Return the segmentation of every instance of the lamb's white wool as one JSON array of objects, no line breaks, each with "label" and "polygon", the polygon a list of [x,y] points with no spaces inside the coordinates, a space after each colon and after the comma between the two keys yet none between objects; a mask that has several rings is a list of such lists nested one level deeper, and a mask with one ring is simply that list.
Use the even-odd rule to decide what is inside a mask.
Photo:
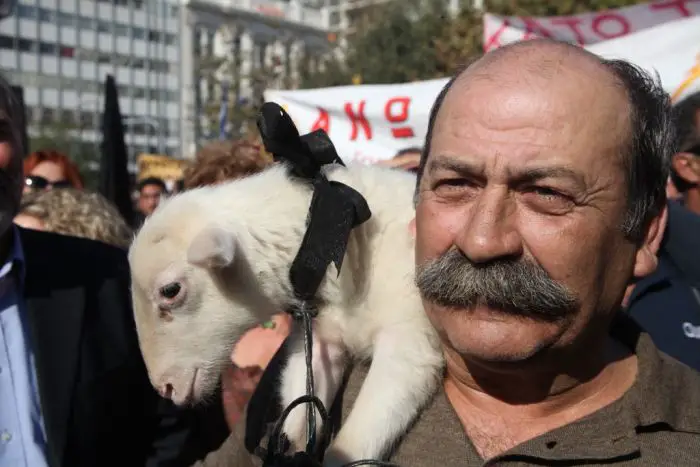
[{"label": "lamb's white wool", "polygon": [[[234,345],[246,330],[268,319],[295,300],[287,274],[301,243],[312,193],[309,184],[289,178],[285,166],[275,166],[258,175],[217,186],[192,190],[166,200],[150,217],[136,237],[129,254],[133,280],[133,300],[139,339],[152,384],[177,404],[199,400],[213,391]],[[353,408],[326,455],[326,465],[336,465],[354,460],[383,457],[433,392],[443,364],[435,333],[426,317],[414,283],[414,244],[408,225],[414,215],[412,197],[416,176],[391,169],[351,165],[347,169],[336,165],[325,170],[329,178],[348,184],[364,195],[372,212],[372,218],[352,232],[340,276],[331,264],[318,293],[322,305],[314,326],[314,367],[317,395],[330,408],[349,359],[372,359],[370,370]],[[285,405],[305,393],[305,369],[302,333],[293,332],[293,351],[284,373],[281,390]],[[284,428],[298,449],[305,443],[306,408],[302,405],[293,411]]]}]

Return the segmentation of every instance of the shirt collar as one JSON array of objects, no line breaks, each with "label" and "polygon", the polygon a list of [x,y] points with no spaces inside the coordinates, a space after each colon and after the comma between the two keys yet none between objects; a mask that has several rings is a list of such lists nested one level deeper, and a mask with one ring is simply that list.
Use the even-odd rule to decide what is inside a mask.
[{"label": "shirt collar", "polygon": [[19,280],[20,286],[23,286],[25,277],[25,258],[20,237],[19,228],[13,224],[12,227],[12,235],[13,235],[10,255],[0,269],[0,280],[4,280],[7,275],[11,273],[16,275],[15,278]]}]

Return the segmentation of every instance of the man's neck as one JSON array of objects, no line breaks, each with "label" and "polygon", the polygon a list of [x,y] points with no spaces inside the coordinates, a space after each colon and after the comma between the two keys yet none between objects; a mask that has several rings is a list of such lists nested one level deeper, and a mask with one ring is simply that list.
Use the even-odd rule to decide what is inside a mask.
[{"label": "man's neck", "polygon": [[[569,365],[548,373],[531,369],[519,373],[514,371],[490,371],[482,365],[471,364],[456,355],[447,352],[447,376],[445,382],[446,395],[480,454],[486,458],[492,457],[530,439],[579,419],[596,411],[618,399],[631,387],[636,377],[637,364],[635,355],[620,344],[610,340],[606,345],[606,352],[594,357],[587,353],[587,362],[573,362]],[[489,439],[489,449],[479,445],[481,439]]]}]

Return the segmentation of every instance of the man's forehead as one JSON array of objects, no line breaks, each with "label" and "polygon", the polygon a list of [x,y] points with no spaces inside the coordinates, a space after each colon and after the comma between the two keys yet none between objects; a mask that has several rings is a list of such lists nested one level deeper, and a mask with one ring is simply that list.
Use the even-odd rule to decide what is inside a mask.
[{"label": "man's forehead", "polygon": [[[583,188],[585,184],[585,175],[580,169],[560,161],[552,160],[543,160],[526,163],[513,163],[503,162],[498,169],[504,174],[506,178],[520,181],[553,178],[567,179]],[[459,156],[442,154],[437,154],[429,158],[427,165],[427,172],[432,173],[444,171],[481,176],[485,176],[491,165],[482,157],[463,155]]]}]

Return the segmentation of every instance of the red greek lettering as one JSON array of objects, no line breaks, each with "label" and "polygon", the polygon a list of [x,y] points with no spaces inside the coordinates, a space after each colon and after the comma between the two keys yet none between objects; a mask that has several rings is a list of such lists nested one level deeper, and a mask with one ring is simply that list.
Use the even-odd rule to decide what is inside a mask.
[{"label": "red greek lettering", "polygon": [[526,31],[523,40],[526,40],[539,37],[552,38],[552,36],[549,31],[540,24],[533,18],[523,17],[522,19],[525,25]]},{"label": "red greek lettering", "polygon": [[359,104],[357,112],[354,111],[351,103],[349,102],[345,103],[344,109],[346,114],[350,120],[352,125],[352,130],[350,140],[356,140],[359,132],[358,128],[358,124],[361,126],[368,141],[372,139],[372,132],[371,127],[364,115],[365,100],[361,100]]},{"label": "red greek lettering", "polygon": [[[388,100],[385,106],[385,118],[391,123],[403,123],[407,121],[409,117],[410,97],[396,97]],[[414,136],[414,132],[410,126],[404,125],[406,126],[395,127],[391,129],[392,134],[394,138],[410,138]],[[399,112],[394,111],[395,107],[399,107]]]},{"label": "red greek lettering", "polygon": [[504,19],[503,22],[496,32],[492,35],[485,41],[484,48],[484,52],[488,52],[493,48],[497,48],[501,45],[500,41],[500,37],[503,32],[507,29],[510,24],[508,19]]},{"label": "red greek lettering", "polygon": [[573,17],[563,17],[561,18],[554,18],[551,20],[551,24],[559,26],[559,25],[566,26],[572,31],[576,39],[577,44],[580,46],[584,46],[585,40],[582,32],[579,28],[579,24],[583,21],[579,18]]},{"label": "red greek lettering", "polygon": [[325,109],[318,107],[319,115],[317,119],[314,123],[312,127],[311,132],[315,131],[319,129],[323,129],[327,134],[330,134],[330,118],[328,113]]},{"label": "red greek lettering", "polygon": [[[631,26],[625,17],[621,15],[613,13],[603,13],[595,17],[592,22],[592,30],[599,36],[605,39],[611,39],[617,37],[623,36],[629,33],[631,29]],[[617,23],[619,30],[612,33],[602,29],[605,23]]]},{"label": "red greek lettering", "polygon": [[696,2],[700,0],[667,0],[667,1],[649,4],[649,7],[653,10],[657,10],[674,9],[683,17],[688,17],[693,16],[693,13],[688,9],[687,4],[692,1]]}]

